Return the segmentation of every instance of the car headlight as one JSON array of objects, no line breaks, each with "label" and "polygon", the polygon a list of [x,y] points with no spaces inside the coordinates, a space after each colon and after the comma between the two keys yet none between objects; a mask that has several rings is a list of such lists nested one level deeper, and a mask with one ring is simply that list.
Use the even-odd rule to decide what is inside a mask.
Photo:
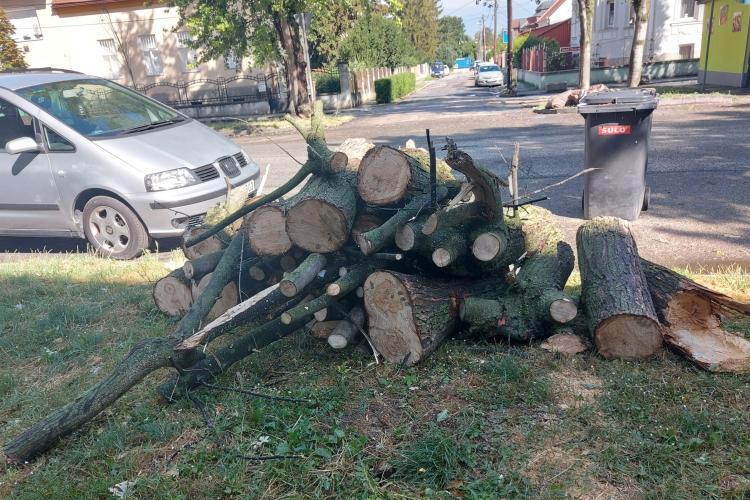
[{"label": "car headlight", "polygon": [[145,178],[145,184],[147,191],[151,192],[168,190],[180,188],[195,184],[200,181],[193,172],[185,167],[148,175]]}]

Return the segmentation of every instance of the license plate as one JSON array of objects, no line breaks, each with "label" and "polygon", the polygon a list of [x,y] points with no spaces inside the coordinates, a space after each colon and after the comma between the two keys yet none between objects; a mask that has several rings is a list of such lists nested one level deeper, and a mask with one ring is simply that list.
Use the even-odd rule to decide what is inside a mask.
[{"label": "license plate", "polygon": [[249,194],[253,193],[255,190],[255,184],[254,180],[250,180],[250,181],[243,185],[242,188],[246,189]]}]

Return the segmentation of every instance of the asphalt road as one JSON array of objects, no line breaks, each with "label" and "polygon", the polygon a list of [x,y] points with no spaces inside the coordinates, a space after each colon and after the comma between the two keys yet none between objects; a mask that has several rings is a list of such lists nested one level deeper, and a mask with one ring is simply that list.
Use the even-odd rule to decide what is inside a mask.
[{"label": "asphalt road", "polygon": [[[737,102],[725,105],[664,106],[655,111],[650,147],[647,185],[651,187],[651,206],[633,225],[641,255],[664,265],[711,265],[738,263],[750,269],[750,144],[747,133],[750,128],[750,99],[741,96]],[[539,98],[501,98],[496,90],[473,87],[472,73],[465,70],[434,82],[400,103],[388,105],[370,105],[348,111],[356,117],[353,121],[327,131],[327,140],[332,147],[351,137],[363,137],[374,143],[402,146],[411,138],[420,146],[426,146],[425,129],[429,129],[438,150],[447,135],[455,139],[460,147],[502,176],[506,176],[509,170],[501,157],[510,158],[515,140],[521,144],[519,183],[522,193],[557,182],[582,170],[584,162],[584,120],[577,114],[543,115],[533,114],[528,103]],[[306,158],[306,147],[299,134],[289,132],[272,135],[272,140],[260,136],[235,138],[261,167],[272,165],[264,192],[272,190],[292,176],[299,166]],[[575,231],[583,222],[581,204],[583,178],[579,177],[547,193],[551,199],[541,204],[558,216],[559,223],[571,244],[575,245]],[[0,252],[26,252],[45,249],[52,253],[86,249],[83,241],[0,238]],[[161,251],[176,247],[175,240],[162,241]]]}]

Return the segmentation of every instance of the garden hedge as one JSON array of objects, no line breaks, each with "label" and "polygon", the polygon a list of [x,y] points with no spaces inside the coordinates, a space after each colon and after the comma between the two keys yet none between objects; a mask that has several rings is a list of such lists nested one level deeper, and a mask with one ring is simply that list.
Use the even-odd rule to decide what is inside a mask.
[{"label": "garden hedge", "polygon": [[374,82],[375,85],[376,99],[378,103],[388,103],[397,99],[414,91],[416,87],[416,75],[411,72],[406,72],[402,73],[398,73],[386,78],[379,79]]}]

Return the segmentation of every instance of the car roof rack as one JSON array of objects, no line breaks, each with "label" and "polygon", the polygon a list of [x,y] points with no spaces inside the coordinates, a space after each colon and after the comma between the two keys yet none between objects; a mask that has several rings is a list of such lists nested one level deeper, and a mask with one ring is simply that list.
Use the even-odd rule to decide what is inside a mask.
[{"label": "car roof rack", "polygon": [[54,68],[50,67],[44,68],[26,68],[16,69],[0,70],[0,74],[21,73],[33,73],[52,72],[56,72],[74,74],[84,74],[79,72],[67,69]]}]

